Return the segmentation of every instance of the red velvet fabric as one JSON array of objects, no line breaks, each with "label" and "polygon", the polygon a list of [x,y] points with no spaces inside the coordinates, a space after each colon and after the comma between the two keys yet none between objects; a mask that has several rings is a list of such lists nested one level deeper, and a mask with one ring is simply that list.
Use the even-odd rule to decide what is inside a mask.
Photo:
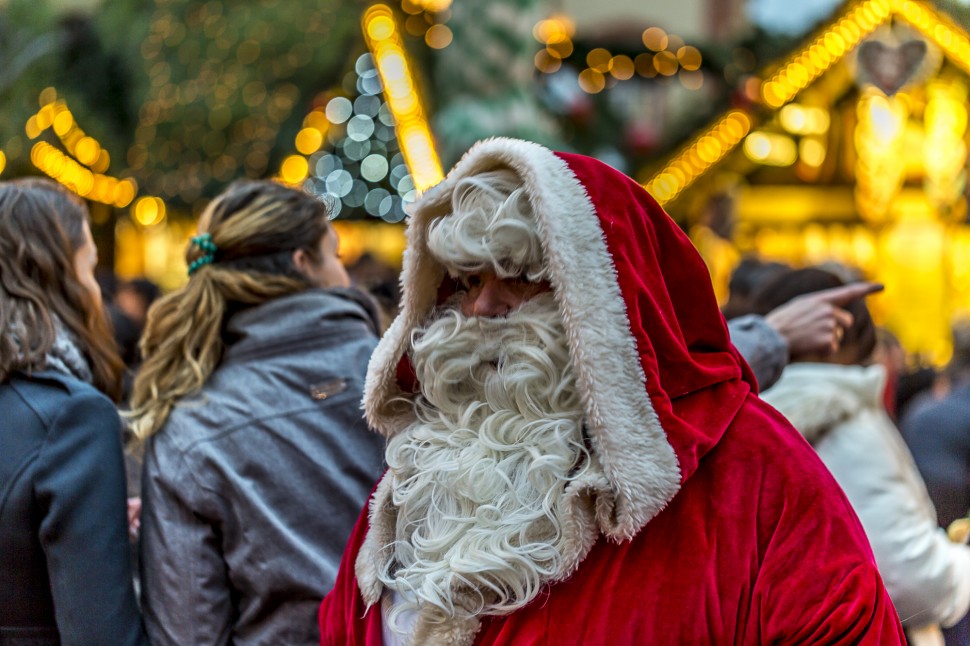
[{"label": "red velvet fabric", "polygon": [[[803,440],[772,409],[752,396],[719,442],[667,508],[631,541],[617,545],[601,539],[572,578],[554,586],[523,610],[508,617],[485,620],[475,643],[479,645],[616,646],[630,644],[672,645],[713,644],[905,644],[901,626],[874,564],[865,536],[843,494]],[[368,528],[365,512],[353,533],[334,588],[320,608],[321,645],[381,646],[380,607],[365,608],[354,578],[354,561]]]},{"label": "red velvet fabric", "polygon": [[558,153],[587,192],[597,214],[611,256],[646,379],[646,389],[668,439],[677,454],[683,482],[694,472],[701,457],[717,443],[749,392],[757,390],[755,377],[730,341],[727,326],[718,308],[706,266],[687,236],[640,185],[604,163],[586,156]]},{"label": "red velvet fabric", "polygon": [[[665,433],[678,458],[683,485],[667,507],[630,541],[619,544],[600,539],[572,577],[551,587],[526,608],[507,617],[484,618],[475,644],[584,644],[905,644],[900,623],[880,579],[865,535],[844,495],[812,450],[781,416],[755,396],[754,378],[730,342],[702,261],[684,234],[639,185],[608,166],[590,158],[564,154],[560,156],[587,190],[606,238],[646,378],[646,388]],[[334,588],[320,607],[321,644],[381,645],[380,608],[365,609],[354,575],[354,564],[368,527],[365,509],[352,536]]]}]

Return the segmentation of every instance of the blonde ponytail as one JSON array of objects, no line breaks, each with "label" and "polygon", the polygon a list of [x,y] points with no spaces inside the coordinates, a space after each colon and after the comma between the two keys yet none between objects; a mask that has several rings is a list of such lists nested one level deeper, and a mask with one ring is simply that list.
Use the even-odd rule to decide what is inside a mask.
[{"label": "blonde ponytail", "polygon": [[[199,391],[219,364],[224,350],[223,327],[231,304],[258,305],[276,298],[305,290],[309,282],[294,268],[292,252],[300,248],[314,254],[316,246],[329,229],[326,206],[311,196],[270,182],[244,182],[232,186],[211,204],[200,220],[200,230],[204,228],[217,251],[213,252],[193,242],[185,257],[195,267],[187,285],[159,299],[150,309],[140,346],[144,360],[134,380],[128,417],[134,435],[143,442],[160,430],[178,401]],[[199,258],[210,254],[206,263],[196,263]]]}]

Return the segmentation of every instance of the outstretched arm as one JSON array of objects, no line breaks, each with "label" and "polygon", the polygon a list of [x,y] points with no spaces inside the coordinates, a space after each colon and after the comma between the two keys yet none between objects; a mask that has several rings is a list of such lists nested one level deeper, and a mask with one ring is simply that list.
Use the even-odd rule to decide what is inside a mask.
[{"label": "outstretched arm", "polygon": [[852,314],[841,308],[852,301],[882,290],[884,285],[868,282],[860,282],[799,296],[773,310],[765,316],[765,321],[788,341],[789,356],[796,356],[816,353],[825,355],[838,350],[844,329],[852,325]]}]

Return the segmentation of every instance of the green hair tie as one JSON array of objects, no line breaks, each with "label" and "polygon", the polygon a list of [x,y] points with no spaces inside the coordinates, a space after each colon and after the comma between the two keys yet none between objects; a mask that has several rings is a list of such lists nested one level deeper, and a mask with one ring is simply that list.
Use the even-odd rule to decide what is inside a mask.
[{"label": "green hair tie", "polygon": [[204,266],[210,264],[214,261],[214,256],[218,249],[217,245],[212,241],[212,237],[210,233],[204,233],[194,236],[190,240],[191,244],[197,246],[203,251],[203,255],[197,258],[190,263],[188,269],[188,275],[191,276],[199,269]]}]

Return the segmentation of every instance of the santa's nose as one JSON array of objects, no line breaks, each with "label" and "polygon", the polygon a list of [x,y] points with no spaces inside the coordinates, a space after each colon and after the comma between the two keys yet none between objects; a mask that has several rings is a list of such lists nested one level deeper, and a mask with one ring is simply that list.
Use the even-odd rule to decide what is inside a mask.
[{"label": "santa's nose", "polygon": [[522,299],[510,286],[506,280],[500,279],[494,275],[487,274],[478,277],[469,287],[461,302],[461,308],[463,315],[481,317],[504,317],[515,307],[521,303]]}]

